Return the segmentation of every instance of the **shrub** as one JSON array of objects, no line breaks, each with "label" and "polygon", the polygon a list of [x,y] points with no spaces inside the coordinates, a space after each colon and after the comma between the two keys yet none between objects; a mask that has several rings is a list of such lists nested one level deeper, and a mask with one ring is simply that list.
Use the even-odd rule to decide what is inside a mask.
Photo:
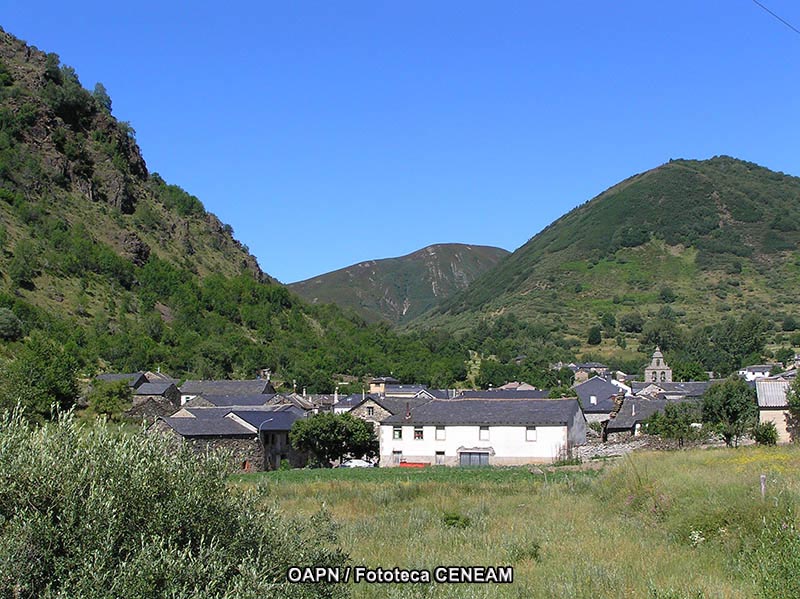
[{"label": "shrub", "polygon": [[464,529],[471,525],[471,519],[468,517],[456,512],[448,512],[443,515],[442,521],[444,525],[448,527]]},{"label": "shrub", "polygon": [[752,428],[751,433],[754,440],[761,445],[773,446],[777,444],[778,438],[777,430],[774,423],[770,422],[756,423]]},{"label": "shrub", "polygon": [[0,416],[0,471],[7,482],[0,486],[0,514],[4,515],[0,536],[0,597],[19,597],[344,597],[347,590],[336,586],[285,583],[288,566],[342,565],[347,556],[331,546],[335,539],[329,519],[323,513],[305,521],[285,519],[267,507],[257,491],[238,491],[229,487],[225,457],[197,457],[158,434],[121,434],[105,424],[82,430],[69,415],[40,429],[29,428],[19,414]]},{"label": "shrub", "polygon": [[599,345],[602,340],[602,334],[600,326],[594,326],[589,329],[587,340],[588,345]]},{"label": "shrub", "polygon": [[12,311],[6,308],[0,308],[0,338],[7,340],[18,340],[22,335],[23,330],[22,323]]}]

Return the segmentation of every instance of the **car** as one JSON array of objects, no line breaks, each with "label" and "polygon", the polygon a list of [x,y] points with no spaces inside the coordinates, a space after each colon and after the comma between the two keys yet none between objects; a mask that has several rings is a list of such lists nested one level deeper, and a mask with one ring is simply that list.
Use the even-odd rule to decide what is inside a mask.
[{"label": "car", "polygon": [[350,459],[342,462],[338,467],[345,468],[357,468],[374,467],[375,465],[368,461],[361,459]]}]

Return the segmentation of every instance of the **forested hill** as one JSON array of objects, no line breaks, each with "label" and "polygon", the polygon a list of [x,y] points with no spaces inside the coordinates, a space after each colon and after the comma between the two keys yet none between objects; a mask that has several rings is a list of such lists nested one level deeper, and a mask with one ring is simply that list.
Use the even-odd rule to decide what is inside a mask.
[{"label": "forested hill", "polygon": [[69,359],[86,376],[98,370],[130,371],[160,368],[177,376],[210,377],[252,377],[258,368],[271,368],[278,378],[312,390],[331,391],[335,373],[359,375],[391,373],[426,382],[448,384],[463,374],[464,355],[440,348],[436,355],[416,337],[399,337],[384,327],[368,327],[362,319],[330,306],[311,307],[262,272],[254,257],[233,236],[233,230],[207,211],[197,198],[149,171],[136,144],[133,126],[113,117],[111,97],[100,83],[91,92],[83,88],[74,69],[60,63],[58,55],[44,53],[2,31],[0,43],[0,372],[29,350],[52,360]]},{"label": "forested hill", "polygon": [[[726,316],[753,312],[777,323],[800,314],[795,298],[800,278],[800,179],[723,155],[707,160],[676,160],[625,180],[557,220],[493,269],[419,321],[419,326],[443,325],[453,330],[469,328],[477,318],[494,314],[514,315],[524,320],[546,322],[561,332],[577,336],[584,344],[590,327],[628,315],[656,318],[660,312],[690,327],[714,323]],[[612,336],[617,330],[604,324]]]},{"label": "forested hill", "polygon": [[440,301],[465,288],[477,277],[497,264],[509,251],[495,247],[459,244],[436,244],[401,257],[366,261],[303,281],[289,285],[291,290],[313,303],[332,303],[353,309],[370,321],[385,320],[396,324],[412,320]]}]

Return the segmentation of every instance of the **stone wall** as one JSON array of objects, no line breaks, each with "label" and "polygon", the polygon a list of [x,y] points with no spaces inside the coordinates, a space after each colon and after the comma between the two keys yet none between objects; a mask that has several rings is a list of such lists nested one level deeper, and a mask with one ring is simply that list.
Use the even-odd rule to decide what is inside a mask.
[{"label": "stone wall", "polygon": [[[380,422],[392,415],[390,412],[371,399],[367,400],[349,412],[353,416],[372,423],[375,430],[376,435],[379,435]],[[372,415],[368,414],[370,407],[373,411]]]}]

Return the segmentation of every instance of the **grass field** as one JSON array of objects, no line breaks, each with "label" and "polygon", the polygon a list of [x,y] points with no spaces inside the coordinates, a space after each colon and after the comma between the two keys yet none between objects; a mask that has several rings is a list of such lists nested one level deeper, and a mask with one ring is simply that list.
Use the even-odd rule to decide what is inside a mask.
[{"label": "grass field", "polygon": [[[369,469],[301,470],[237,476],[234,480],[240,486],[264,486],[276,508],[286,513],[309,516],[326,509],[338,524],[338,544],[350,554],[352,565],[431,569],[443,565],[514,566],[514,584],[352,584],[353,597],[645,597],[649,598],[742,597],[800,597],[800,549],[794,511],[800,497],[800,450],[790,447],[641,454],[604,467],[601,471],[561,471],[535,475],[526,468],[490,469]],[[761,500],[759,476],[767,474],[767,499]]]}]

